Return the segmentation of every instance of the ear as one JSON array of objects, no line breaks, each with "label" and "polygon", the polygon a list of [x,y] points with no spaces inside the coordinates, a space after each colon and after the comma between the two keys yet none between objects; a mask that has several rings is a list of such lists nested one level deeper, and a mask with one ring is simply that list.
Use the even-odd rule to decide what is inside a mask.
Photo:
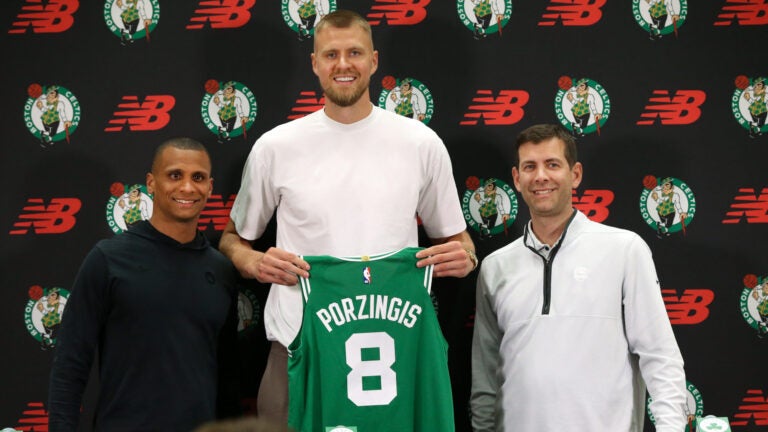
[{"label": "ear", "polygon": [[207,194],[206,199],[209,199],[212,193],[213,188],[213,184],[214,180],[212,176],[209,180],[209,185]]},{"label": "ear", "polygon": [[580,162],[576,162],[572,168],[571,169],[573,176],[572,188],[574,189],[578,187],[582,180],[583,170],[582,164]]},{"label": "ear", "polygon": [[377,71],[378,65],[378,51],[376,50],[373,51],[372,60],[372,67],[371,76]]},{"label": "ear", "polygon": [[517,167],[513,167],[511,171],[512,176],[515,187],[518,192],[522,192],[521,191],[519,180],[519,172],[517,169]]},{"label": "ear", "polygon": [[148,172],[146,175],[146,179],[145,183],[149,194],[154,194],[154,177],[152,173]]},{"label": "ear", "polygon": [[315,52],[311,53],[311,61],[312,69],[314,74],[319,77],[317,65],[317,61],[315,53],[313,53]]}]

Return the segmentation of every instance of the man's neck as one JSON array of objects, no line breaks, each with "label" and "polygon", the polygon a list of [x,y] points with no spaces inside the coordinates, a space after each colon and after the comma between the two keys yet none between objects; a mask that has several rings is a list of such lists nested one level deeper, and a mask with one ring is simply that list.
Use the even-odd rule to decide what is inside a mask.
[{"label": "man's neck", "polygon": [[373,106],[368,98],[364,96],[353,105],[344,107],[337,105],[330,102],[326,102],[324,110],[326,115],[333,120],[339,123],[346,124],[351,124],[359,121],[367,117],[373,111]]},{"label": "man's neck", "polygon": [[560,237],[564,231],[572,214],[572,209],[569,213],[555,217],[544,217],[531,215],[531,228],[536,237],[539,241],[552,247]]},{"label": "man's neck", "polygon": [[197,234],[197,220],[185,222],[177,222],[179,221],[168,222],[162,221],[155,218],[150,218],[150,224],[159,232],[177,241],[182,244],[188,243],[194,240]]}]

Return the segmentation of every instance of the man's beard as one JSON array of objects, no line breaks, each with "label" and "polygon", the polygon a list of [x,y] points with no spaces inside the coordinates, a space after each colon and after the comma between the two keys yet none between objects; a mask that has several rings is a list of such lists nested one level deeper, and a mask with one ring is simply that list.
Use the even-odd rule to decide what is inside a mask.
[{"label": "man's beard", "polygon": [[367,91],[369,83],[367,82],[350,91],[340,92],[336,91],[330,86],[324,90],[325,97],[337,106],[346,107],[354,105]]}]

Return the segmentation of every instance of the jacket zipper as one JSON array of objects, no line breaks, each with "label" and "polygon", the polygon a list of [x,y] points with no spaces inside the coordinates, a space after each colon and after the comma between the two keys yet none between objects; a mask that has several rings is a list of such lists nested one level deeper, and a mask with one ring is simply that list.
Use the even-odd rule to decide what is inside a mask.
[{"label": "jacket zipper", "polygon": [[[547,259],[543,256],[534,248],[527,245],[527,239],[524,239],[524,244],[532,251],[542,258],[544,263],[543,286],[543,296],[542,315],[548,315],[550,311],[551,299],[551,285],[552,263],[563,242],[569,226],[576,214],[577,209],[574,209],[558,242],[551,250]],[[526,226],[525,235],[528,236],[528,226]]]}]

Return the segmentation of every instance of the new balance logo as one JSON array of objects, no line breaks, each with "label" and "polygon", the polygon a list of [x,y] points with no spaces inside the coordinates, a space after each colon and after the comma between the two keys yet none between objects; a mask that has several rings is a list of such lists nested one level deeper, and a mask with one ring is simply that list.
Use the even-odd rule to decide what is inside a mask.
[{"label": "new balance logo", "polygon": [[299,99],[296,100],[296,105],[291,110],[291,114],[286,118],[292,120],[306,116],[306,115],[319,110],[323,108],[325,102],[324,97],[318,98],[314,91],[301,91]]},{"label": "new balance logo", "polygon": [[18,421],[18,425],[13,428],[22,431],[48,431],[49,419],[49,413],[46,411],[42,402],[30,402],[22,413],[22,417]]},{"label": "new balance logo", "polygon": [[208,200],[205,207],[201,213],[198,223],[198,230],[205,231],[211,227],[215,231],[223,231],[229,220],[230,216],[230,212],[233,206],[237,194],[231,194],[228,198],[226,202],[223,200],[222,195],[212,194]]},{"label": "new balance logo", "polygon": [[747,395],[743,398],[742,403],[739,407],[739,411],[734,415],[730,421],[730,426],[768,426],[768,400],[761,389],[751,389],[747,391]]},{"label": "new balance logo", "polygon": [[687,125],[696,122],[701,116],[701,105],[706,101],[706,93],[699,90],[677,90],[672,97],[668,90],[654,90],[653,95],[645,107],[645,111],[641,115],[641,120],[637,121],[636,125],[652,125],[658,119],[662,125]]},{"label": "new balance logo", "polygon": [[475,97],[471,100],[473,104],[468,107],[469,112],[465,113],[464,120],[460,121],[460,125],[466,126],[477,125],[482,118],[484,125],[511,125],[520,121],[526,112],[522,109],[526,105],[530,98],[529,94],[525,91],[519,90],[503,90],[499,91],[498,96],[494,97],[492,90],[478,90]]},{"label": "new balance logo", "polygon": [[69,29],[74,24],[74,19],[73,15],[79,8],[79,0],[27,0],[8,33],[11,34],[20,34],[25,33],[29,28],[34,33],[60,33]]},{"label": "new balance logo", "polygon": [[748,224],[768,223],[768,187],[762,189],[759,197],[754,188],[739,188],[740,195],[736,196],[734,201],[722,222],[724,224],[735,224],[740,223],[745,218]]},{"label": "new balance logo", "polygon": [[122,103],[118,104],[118,110],[113,113],[114,118],[108,121],[111,126],[104,128],[105,132],[117,132],[122,130],[127,125],[130,131],[148,131],[161,129],[169,123],[170,119],[169,111],[175,106],[175,97],[168,95],[150,95],[145,98],[143,102],[139,102],[138,96],[123,96]]},{"label": "new balance logo", "polygon": [[75,216],[81,208],[81,201],[76,198],[53,198],[47,206],[42,198],[29,198],[19,217],[18,221],[14,223],[13,229],[8,233],[12,235],[23,235],[32,231],[36,234],[60,234],[68,231],[75,225],[76,221]]},{"label": "new balance logo", "polygon": [[768,0],[728,0],[718,15],[717,19],[714,24],[716,26],[728,26],[735,22],[739,25],[743,26],[756,25],[764,25],[768,24]]},{"label": "new balance logo", "polygon": [[682,295],[678,297],[675,289],[662,289],[661,292],[671,324],[676,325],[693,325],[701,323],[708,318],[710,312],[708,307],[714,299],[714,295],[713,291],[706,289],[685,289]]},{"label": "new balance logo", "polygon": [[250,9],[254,6],[256,0],[201,0],[198,7],[186,28],[190,30],[195,30],[202,29],[207,22],[212,29],[229,28],[237,28],[242,27],[248,23],[251,17]]},{"label": "new balance logo", "polygon": [[590,26],[598,22],[602,17],[602,12],[601,8],[605,5],[606,0],[550,0],[550,3],[538,24],[540,26],[555,26],[558,21],[564,26]]},{"label": "new balance logo", "polygon": [[370,25],[375,26],[380,25],[382,21],[386,21],[386,24],[393,26],[412,25],[418,24],[427,17],[426,6],[430,4],[431,0],[376,0],[369,13],[366,17]]},{"label": "new balance logo", "polygon": [[610,214],[608,206],[614,201],[614,193],[610,190],[585,190],[582,196],[578,197],[575,190],[572,190],[572,203],[575,208],[585,214],[591,220],[597,222],[604,222]]}]

